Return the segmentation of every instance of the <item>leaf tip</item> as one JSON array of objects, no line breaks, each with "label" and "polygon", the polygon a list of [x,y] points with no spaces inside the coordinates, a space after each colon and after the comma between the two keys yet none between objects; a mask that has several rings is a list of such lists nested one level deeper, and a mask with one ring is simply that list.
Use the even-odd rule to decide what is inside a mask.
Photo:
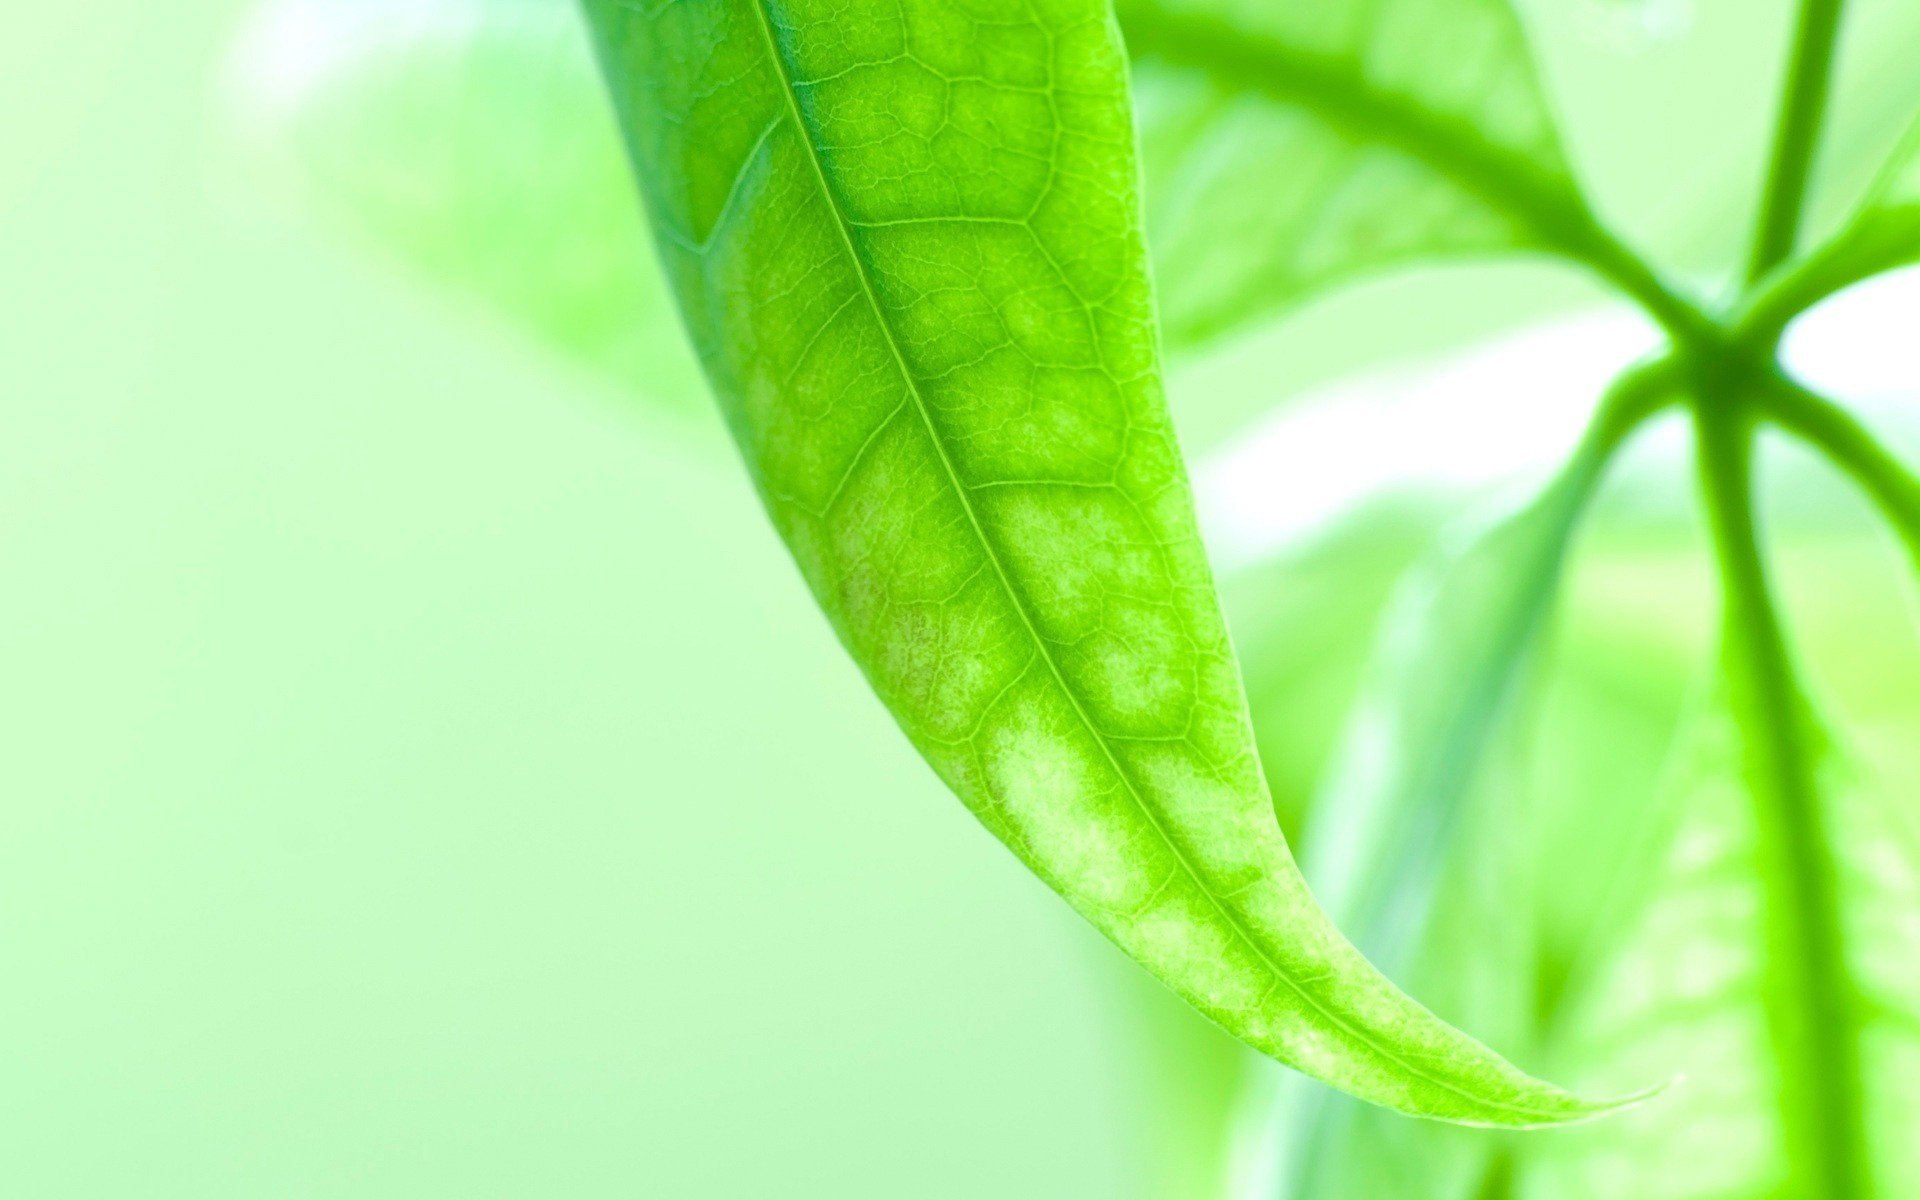
[{"label": "leaf tip", "polygon": [[1613,1116],[1652,1102],[1670,1090],[1687,1082],[1685,1073],[1677,1073],[1667,1079],[1623,1096],[1607,1100],[1583,1102],[1560,1119],[1541,1123],[1538,1128],[1560,1127],[1583,1124]]}]

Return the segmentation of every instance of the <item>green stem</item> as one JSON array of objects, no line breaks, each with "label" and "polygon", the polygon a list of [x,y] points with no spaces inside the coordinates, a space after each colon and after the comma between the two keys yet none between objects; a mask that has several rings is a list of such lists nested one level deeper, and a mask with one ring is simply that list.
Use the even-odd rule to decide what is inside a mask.
[{"label": "green stem", "polygon": [[1741,380],[1735,374],[1703,379],[1696,408],[1701,482],[1726,598],[1724,647],[1754,808],[1765,891],[1769,1030],[1780,1067],[1779,1093],[1790,1180],[1786,1193],[1807,1200],[1857,1200],[1867,1194],[1859,1051],[1845,956],[1837,873],[1815,776],[1817,730],[1791,660],[1764,561],[1753,506],[1754,413],[1739,401]]},{"label": "green stem", "polygon": [[1751,291],[1730,323],[1736,340],[1753,345],[1776,342],[1790,321],[1834,293],[1873,276],[1920,259],[1920,221],[1914,218],[1911,201],[1890,209],[1883,207],[1905,165],[1920,157],[1920,120],[1916,120],[1865,194],[1865,202],[1846,226],[1816,249],[1772,272]]},{"label": "green stem", "polygon": [[1775,132],[1767,182],[1747,276],[1749,283],[1759,280],[1791,255],[1797,243],[1805,207],[1805,197],[1829,97],[1834,53],[1844,0],[1802,0],[1789,68]]},{"label": "green stem", "polygon": [[1893,527],[1920,573],[1920,478],[1857,418],[1832,401],[1783,376],[1774,375],[1761,395],[1766,417],[1824,455],[1827,460],[1853,480]]}]

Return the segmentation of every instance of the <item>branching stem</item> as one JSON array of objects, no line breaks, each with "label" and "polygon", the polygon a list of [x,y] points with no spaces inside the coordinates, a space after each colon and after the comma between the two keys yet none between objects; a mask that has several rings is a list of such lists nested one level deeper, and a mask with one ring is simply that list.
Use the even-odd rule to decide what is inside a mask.
[{"label": "branching stem", "polygon": [[1754,809],[1766,891],[1767,969],[1772,980],[1767,1022],[1781,1070],[1781,1115],[1794,1195],[1816,1200],[1855,1200],[1862,1195],[1865,1133],[1860,1105],[1860,1065],[1831,836],[1816,777],[1820,735],[1791,659],[1764,560],[1752,502],[1756,411],[1743,402],[1747,381],[1738,374],[1702,371],[1695,408],[1701,485],[1725,595],[1724,653]]},{"label": "branching stem", "polygon": [[[1786,318],[1760,302],[1761,315],[1736,320],[1727,356],[1695,356],[1699,477],[1725,593],[1724,652],[1753,805],[1765,893],[1769,1034],[1781,1066],[1779,1102],[1791,1193],[1815,1200],[1855,1200],[1865,1194],[1867,1153],[1861,1082],[1862,1067],[1832,837],[1817,778],[1820,731],[1797,677],[1765,565],[1754,509],[1753,465],[1759,407],[1749,402],[1755,392],[1773,401],[1768,411],[1804,425],[1831,457],[1854,466],[1875,493],[1905,503],[1908,493],[1886,486],[1904,476],[1863,432],[1785,386],[1773,361]],[[1827,103],[1843,0],[1802,0],[1747,277],[1750,291],[1792,255],[1797,247]]]}]

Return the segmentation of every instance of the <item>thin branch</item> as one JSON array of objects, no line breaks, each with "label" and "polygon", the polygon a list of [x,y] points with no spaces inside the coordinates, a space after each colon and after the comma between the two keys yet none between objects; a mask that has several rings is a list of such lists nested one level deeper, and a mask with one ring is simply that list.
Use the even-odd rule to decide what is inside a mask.
[{"label": "thin branch", "polygon": [[1852,414],[1833,401],[1776,372],[1759,394],[1763,416],[1815,449],[1852,480],[1875,505],[1900,538],[1920,573],[1920,476]]},{"label": "thin branch", "polygon": [[1790,256],[1797,245],[1805,207],[1805,198],[1829,98],[1834,51],[1843,9],[1843,0],[1802,0],[1776,129],[1761,212],[1747,274],[1748,283],[1757,282]]}]

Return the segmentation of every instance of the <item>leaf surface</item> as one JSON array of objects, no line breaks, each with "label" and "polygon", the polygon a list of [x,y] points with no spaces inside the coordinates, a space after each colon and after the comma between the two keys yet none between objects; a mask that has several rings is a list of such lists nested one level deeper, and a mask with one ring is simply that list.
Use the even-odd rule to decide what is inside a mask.
[{"label": "leaf surface", "polygon": [[1122,50],[1108,10],[1094,0],[888,2],[591,0],[587,6],[665,262],[698,348],[769,512],[839,634],[910,738],[987,827],[1109,937],[1214,1020],[1264,1052],[1365,1098],[1415,1114],[1496,1125],[1559,1123],[1595,1110],[1522,1073],[1401,995],[1341,937],[1307,893],[1274,819],[1161,390]]},{"label": "leaf surface", "polygon": [[1120,0],[1119,10],[1136,68],[1152,240],[1170,342],[1198,343],[1371,270],[1425,259],[1547,250],[1585,254],[1591,234],[1524,37],[1507,0],[1332,0],[1328,3],[1277,4],[1254,0]]}]

